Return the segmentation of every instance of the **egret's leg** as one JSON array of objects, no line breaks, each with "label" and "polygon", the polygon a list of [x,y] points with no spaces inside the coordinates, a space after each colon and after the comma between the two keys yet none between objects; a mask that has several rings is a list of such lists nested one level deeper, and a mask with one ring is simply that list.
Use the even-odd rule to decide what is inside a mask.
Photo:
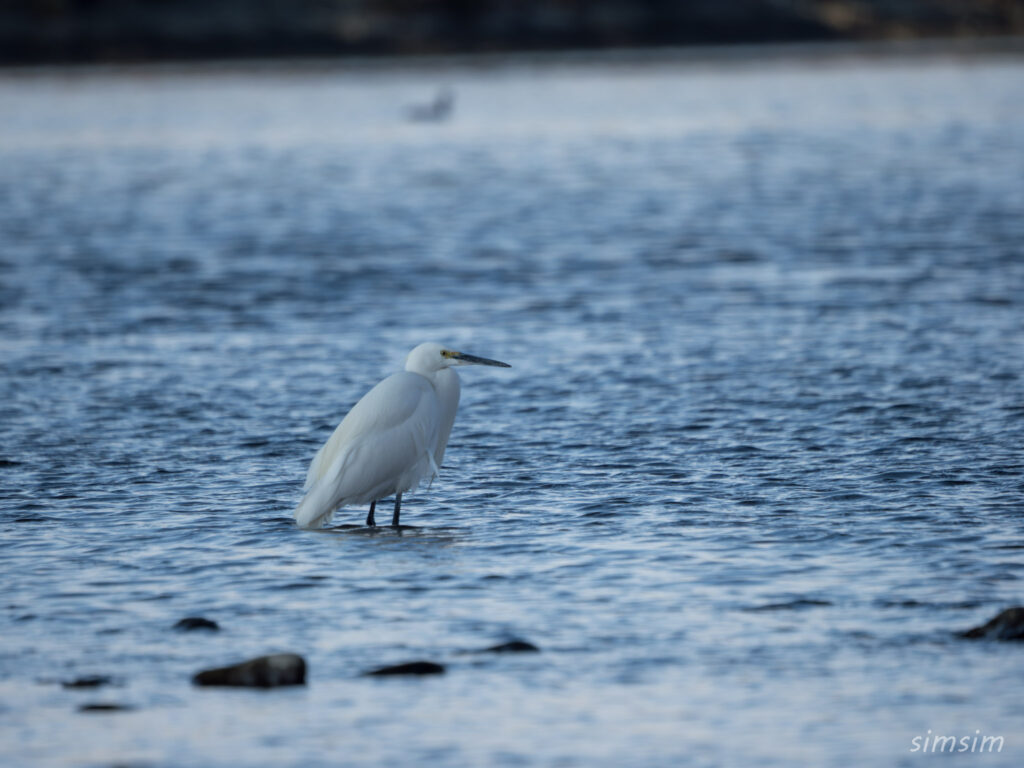
[{"label": "egret's leg", "polygon": [[396,497],[392,522],[392,527],[399,527],[399,522],[402,494],[398,493]]},{"label": "egret's leg", "polygon": [[374,518],[375,508],[376,501],[374,500],[371,504],[369,512],[365,522],[367,526],[375,527],[376,523]]}]

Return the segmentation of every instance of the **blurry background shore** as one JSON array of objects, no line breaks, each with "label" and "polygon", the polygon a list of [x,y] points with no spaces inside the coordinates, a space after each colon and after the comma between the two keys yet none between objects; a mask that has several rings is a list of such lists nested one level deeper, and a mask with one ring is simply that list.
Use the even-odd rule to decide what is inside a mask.
[{"label": "blurry background shore", "polygon": [[686,3],[663,0],[189,0],[142,2],[135,0],[8,0],[0,5],[0,64],[70,63],[283,56],[380,55],[807,41],[1024,36],[1024,0],[690,0]]}]

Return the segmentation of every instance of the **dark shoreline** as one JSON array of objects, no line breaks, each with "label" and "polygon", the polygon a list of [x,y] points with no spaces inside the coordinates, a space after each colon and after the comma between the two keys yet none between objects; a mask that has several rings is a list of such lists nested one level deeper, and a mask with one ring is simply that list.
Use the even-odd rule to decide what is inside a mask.
[{"label": "dark shoreline", "polygon": [[851,59],[884,61],[897,60],[957,59],[966,60],[999,57],[1015,60],[1024,57],[1024,35],[982,38],[947,38],[896,40],[771,43],[546,51],[513,51],[486,53],[422,54],[417,55],[320,57],[310,56],[229,58],[82,63],[55,63],[0,65],[0,76],[27,76],[66,73],[165,72],[178,74],[220,72],[378,72],[414,68],[426,71],[497,69],[508,66],[566,67],[604,65],[635,67],[673,65],[731,67],[784,65],[799,62],[825,65]]},{"label": "dark shoreline", "polygon": [[186,0],[173,3],[137,3],[126,0],[19,0],[0,6],[0,66],[99,64],[265,59],[384,58],[403,57],[533,55],[561,51],[598,52],[611,49],[702,49],[729,46],[891,42],[941,39],[984,40],[1024,35],[1024,0],[996,3],[973,0],[803,0],[783,4],[761,0],[692,0],[686,3],[627,0],[519,0],[513,3],[491,0]]}]

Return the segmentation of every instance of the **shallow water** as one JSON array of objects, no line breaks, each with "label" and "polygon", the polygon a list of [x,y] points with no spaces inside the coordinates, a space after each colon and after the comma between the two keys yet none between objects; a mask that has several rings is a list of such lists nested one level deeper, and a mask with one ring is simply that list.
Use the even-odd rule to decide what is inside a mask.
[{"label": "shallow water", "polygon": [[[1021,765],[1024,647],[958,639],[954,634],[1024,599],[1024,64],[1020,58],[845,59],[815,61],[502,60],[485,67],[461,64],[41,71],[0,75],[0,422],[0,574],[0,757],[5,766],[408,766],[913,765],[925,758],[910,751],[916,735],[1004,736],[1006,745],[986,765]],[[463,400],[440,479],[404,503],[405,530],[299,532],[291,519],[310,457],[355,400],[424,339],[511,362],[512,370],[463,368]],[[311,669],[307,688],[260,692],[192,688],[194,671],[276,650],[303,653]],[[452,121],[410,124],[402,112],[444,83],[458,94]],[[362,679],[367,668],[422,658],[448,664],[448,674],[430,679]],[[541,654],[469,654],[514,636],[540,645]],[[119,685],[90,691],[63,689],[54,681],[110,673]],[[190,614],[218,620],[220,633],[175,633],[169,627]],[[78,713],[78,706],[95,701],[131,705],[127,713]],[[367,510],[349,509],[335,522],[359,524]],[[961,753],[946,762],[973,766],[980,756]]]}]

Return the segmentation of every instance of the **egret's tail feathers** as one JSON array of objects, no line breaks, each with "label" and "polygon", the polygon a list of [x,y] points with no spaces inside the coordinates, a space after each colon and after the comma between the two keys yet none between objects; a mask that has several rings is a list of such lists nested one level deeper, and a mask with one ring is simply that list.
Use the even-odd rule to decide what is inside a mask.
[{"label": "egret's tail feathers", "polygon": [[432,487],[432,483],[438,476],[440,471],[434,457],[433,453],[428,451],[426,455],[430,463],[431,471],[427,484],[428,488]]},{"label": "egret's tail feathers", "polygon": [[308,491],[296,509],[294,515],[297,524],[303,528],[320,528],[331,519],[336,507],[332,502],[331,495],[331,490],[326,483],[317,482]]}]

